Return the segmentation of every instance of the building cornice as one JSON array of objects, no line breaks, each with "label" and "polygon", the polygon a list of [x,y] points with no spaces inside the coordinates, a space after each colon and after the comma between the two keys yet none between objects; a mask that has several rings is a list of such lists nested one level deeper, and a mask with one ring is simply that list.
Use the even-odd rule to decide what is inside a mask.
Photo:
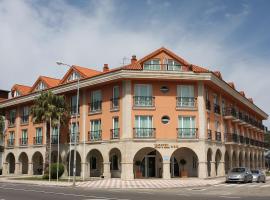
[{"label": "building cornice", "polygon": [[[91,86],[100,84],[121,79],[147,79],[151,80],[152,79],[157,80],[161,79],[168,80],[193,80],[210,81],[221,88],[228,93],[251,109],[253,110],[267,120],[268,115],[258,107],[254,104],[250,102],[247,98],[244,97],[238,92],[232,88],[224,81],[220,79],[211,73],[201,73],[187,72],[165,71],[158,71],[124,70],[119,70],[89,78],[80,80],[80,88],[85,88]],[[32,93],[27,95],[26,95],[6,100],[0,103],[0,108],[4,108],[31,101],[32,101],[41,93]],[[74,82],[66,84],[60,85],[56,87],[48,89],[49,90],[56,94],[59,94],[77,89],[77,82]]]}]

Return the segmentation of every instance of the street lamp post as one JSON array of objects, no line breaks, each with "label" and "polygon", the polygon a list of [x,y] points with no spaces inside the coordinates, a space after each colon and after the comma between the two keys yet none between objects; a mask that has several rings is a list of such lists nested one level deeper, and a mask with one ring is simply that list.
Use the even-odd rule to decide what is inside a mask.
[{"label": "street lamp post", "polygon": [[[79,90],[80,78],[78,75],[77,80],[77,91],[76,108],[76,129],[74,137],[74,152],[73,156],[74,154],[73,167],[73,186],[77,185],[76,184],[75,181],[76,183],[76,161],[77,145],[77,137],[79,128],[78,125],[78,121],[79,105]],[[58,65],[68,66],[70,68],[73,66],[71,65],[70,65],[60,62],[56,62],[57,66]]]}]

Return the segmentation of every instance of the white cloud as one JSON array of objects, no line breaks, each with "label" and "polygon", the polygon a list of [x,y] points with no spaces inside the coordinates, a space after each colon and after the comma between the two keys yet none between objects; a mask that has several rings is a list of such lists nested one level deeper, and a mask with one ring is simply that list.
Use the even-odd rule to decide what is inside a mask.
[{"label": "white cloud", "polygon": [[[0,85],[2,89],[8,89],[15,83],[32,85],[39,75],[44,75],[61,78],[67,69],[56,66],[55,62],[59,60],[71,64],[76,64],[101,69],[104,63],[108,63],[110,66],[117,67],[121,64],[123,57],[131,57],[132,53],[140,57],[162,46],[168,47],[179,55],[193,63],[206,66],[213,70],[221,70],[225,79],[234,81],[238,87],[246,91],[247,95],[252,97],[259,106],[270,112],[268,103],[269,99],[264,94],[269,81],[267,75],[269,62],[264,60],[259,61],[260,66],[265,66],[254,72],[254,68],[250,64],[257,66],[256,62],[240,62],[242,58],[250,55],[243,53],[248,46],[229,46],[224,42],[243,22],[248,14],[248,7],[244,7],[241,13],[235,16],[231,15],[222,25],[210,29],[207,19],[198,19],[201,26],[191,26],[194,13],[200,13],[200,6],[196,4],[189,9],[184,9],[172,20],[160,19],[158,9],[166,9],[162,6],[150,11],[156,14],[142,22],[135,21],[127,27],[118,22],[118,1],[95,1],[83,10],[68,4],[64,1],[50,1],[45,4],[38,4],[39,1],[18,1],[2,0],[0,4],[0,53],[1,57],[0,62],[1,69],[0,78]],[[207,12],[208,18],[212,14],[225,7],[217,7]],[[254,76],[258,77],[258,81],[249,82]],[[167,3],[165,7],[172,7],[173,5]],[[138,26],[145,23],[144,27]],[[147,2],[153,6],[150,1]]]}]

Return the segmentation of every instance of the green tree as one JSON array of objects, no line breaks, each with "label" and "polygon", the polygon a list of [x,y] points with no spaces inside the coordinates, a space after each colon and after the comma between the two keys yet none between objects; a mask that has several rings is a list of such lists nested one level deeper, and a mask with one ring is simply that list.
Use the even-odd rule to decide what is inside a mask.
[{"label": "green tree", "polygon": [[60,124],[66,124],[66,123],[69,118],[69,106],[66,101],[64,96],[60,95],[55,95],[51,91],[47,92],[43,92],[34,100],[34,104],[31,108],[30,112],[34,123],[45,123],[46,125],[45,135],[46,139],[45,161],[45,171],[47,171],[49,164],[49,156],[50,140],[51,142],[50,135],[50,128],[58,126],[58,122],[60,118]]},{"label": "green tree", "polygon": [[5,125],[4,117],[0,115],[0,134],[3,134],[4,129]]}]

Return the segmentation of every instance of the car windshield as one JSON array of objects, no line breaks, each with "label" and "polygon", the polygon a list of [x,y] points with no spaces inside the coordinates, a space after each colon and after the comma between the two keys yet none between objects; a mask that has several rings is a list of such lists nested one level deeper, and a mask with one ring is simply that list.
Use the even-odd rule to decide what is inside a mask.
[{"label": "car windshield", "polygon": [[250,171],[254,174],[259,174],[259,171],[257,170],[252,170]]},{"label": "car windshield", "polygon": [[234,168],[230,171],[233,172],[245,172],[245,168]]}]

